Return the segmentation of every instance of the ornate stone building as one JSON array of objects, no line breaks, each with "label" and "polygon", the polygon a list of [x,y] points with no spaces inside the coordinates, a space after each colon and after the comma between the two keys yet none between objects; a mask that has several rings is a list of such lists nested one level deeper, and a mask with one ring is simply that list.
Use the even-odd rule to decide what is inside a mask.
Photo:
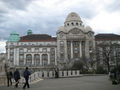
[{"label": "ornate stone building", "polygon": [[88,60],[92,57],[91,54],[92,53],[94,52],[95,44],[94,37],[94,33],[91,28],[92,27],[87,26],[85,27],[81,19],[78,14],[77,14],[73,12],[69,14],[66,19],[64,23],[64,26],[61,26],[57,32],[57,44],[58,56],[58,60],[61,62],[66,62],[66,61],[70,62],[75,60],[79,60],[83,58]]},{"label": "ornate stone building", "polygon": [[89,60],[90,60],[92,56],[91,56],[94,51],[95,45],[94,37],[94,33],[91,28],[92,27],[86,26],[85,27],[81,19],[77,13],[71,12],[67,17],[64,23],[64,26],[59,27],[59,29],[57,32],[57,37],[53,37],[49,35],[45,34],[32,34],[32,31],[30,30],[28,31],[26,36],[24,36],[20,37],[19,34],[15,33],[15,32],[10,35],[9,39],[6,44],[7,59],[9,60],[12,65],[19,66],[27,66],[25,65],[32,66],[43,66],[58,65],[58,64],[70,62],[75,60],[79,60],[82,58]]}]

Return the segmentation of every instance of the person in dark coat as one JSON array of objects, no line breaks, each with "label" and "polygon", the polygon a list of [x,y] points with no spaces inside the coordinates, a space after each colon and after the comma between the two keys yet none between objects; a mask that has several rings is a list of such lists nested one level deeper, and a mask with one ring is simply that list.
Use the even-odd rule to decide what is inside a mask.
[{"label": "person in dark coat", "polygon": [[14,78],[16,83],[15,84],[16,89],[17,88],[19,83],[20,78],[20,74],[17,68],[14,73]]},{"label": "person in dark coat", "polygon": [[10,87],[8,86],[12,85],[12,80],[13,74],[11,70],[9,68],[6,74],[7,76],[7,86]]},{"label": "person in dark coat", "polygon": [[25,79],[25,83],[23,87],[23,89],[25,89],[27,85],[28,88],[30,88],[29,83],[29,77],[31,73],[30,72],[28,69],[28,68],[27,66],[23,74],[23,75]]},{"label": "person in dark coat", "polygon": [[59,78],[59,69],[57,67],[55,70],[55,78]]}]

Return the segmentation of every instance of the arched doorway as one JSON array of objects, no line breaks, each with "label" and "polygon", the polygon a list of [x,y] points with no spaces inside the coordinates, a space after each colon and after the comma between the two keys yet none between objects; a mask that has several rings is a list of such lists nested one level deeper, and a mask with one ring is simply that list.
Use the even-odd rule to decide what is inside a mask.
[{"label": "arched doorway", "polygon": [[48,55],[46,54],[42,54],[42,64],[43,66],[48,65]]},{"label": "arched doorway", "polygon": [[31,54],[27,54],[26,57],[26,65],[32,65],[32,55]]},{"label": "arched doorway", "polygon": [[39,54],[35,54],[34,57],[34,65],[36,66],[40,65],[40,55]]}]

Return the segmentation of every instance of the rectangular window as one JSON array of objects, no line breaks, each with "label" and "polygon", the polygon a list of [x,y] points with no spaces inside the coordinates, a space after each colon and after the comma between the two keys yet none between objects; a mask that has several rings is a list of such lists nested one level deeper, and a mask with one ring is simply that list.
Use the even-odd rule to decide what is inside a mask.
[{"label": "rectangular window", "polygon": [[62,41],[60,41],[60,46],[64,46],[64,42]]},{"label": "rectangular window", "polygon": [[31,48],[27,48],[27,51],[30,52],[31,52]]},{"label": "rectangular window", "polygon": [[38,52],[39,50],[39,48],[35,48],[35,52]]},{"label": "rectangular window", "polygon": [[43,48],[42,51],[43,52],[47,52],[47,48]]}]

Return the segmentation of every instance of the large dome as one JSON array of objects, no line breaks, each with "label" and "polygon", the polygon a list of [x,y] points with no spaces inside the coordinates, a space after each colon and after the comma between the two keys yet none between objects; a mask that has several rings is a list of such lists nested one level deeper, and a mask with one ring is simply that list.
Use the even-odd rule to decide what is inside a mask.
[{"label": "large dome", "polygon": [[67,17],[65,21],[66,22],[74,21],[78,21],[81,22],[81,19],[77,13],[73,12],[71,12]]}]

